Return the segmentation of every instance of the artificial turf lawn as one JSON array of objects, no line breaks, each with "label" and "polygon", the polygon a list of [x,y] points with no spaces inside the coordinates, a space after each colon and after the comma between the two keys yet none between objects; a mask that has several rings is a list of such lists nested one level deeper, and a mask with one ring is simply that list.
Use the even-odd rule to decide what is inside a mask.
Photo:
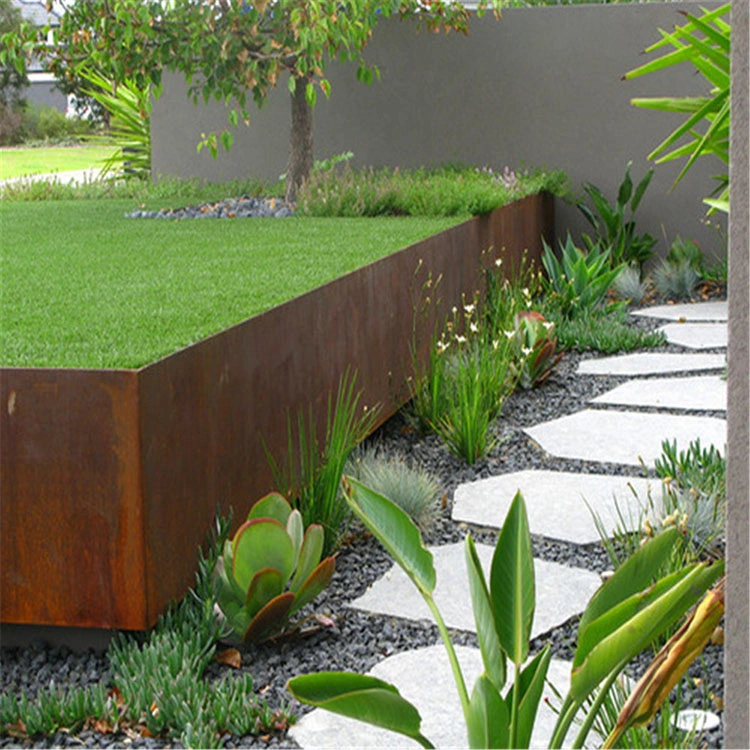
[{"label": "artificial turf lawn", "polygon": [[134,206],[131,200],[0,203],[0,229],[2,236],[0,318],[0,365],[30,367],[138,368],[459,222],[457,218],[312,219],[308,218],[213,220],[156,220],[123,218]]},{"label": "artificial turf lawn", "polygon": [[112,155],[114,148],[110,146],[78,146],[74,147],[56,147],[14,148],[0,149],[0,180],[40,174],[88,169],[100,169],[105,159]]}]

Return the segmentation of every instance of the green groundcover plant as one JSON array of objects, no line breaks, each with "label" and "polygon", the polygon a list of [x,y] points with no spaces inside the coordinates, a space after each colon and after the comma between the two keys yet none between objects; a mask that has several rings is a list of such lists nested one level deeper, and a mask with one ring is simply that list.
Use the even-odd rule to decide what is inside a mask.
[{"label": "green groundcover plant", "polygon": [[[470,748],[528,748],[551,654],[548,645],[527,663],[535,602],[534,572],[531,541],[523,497],[516,494],[501,530],[492,560],[489,586],[470,535],[465,544],[469,586],[484,669],[469,694],[447,628],[433,597],[436,579],[431,553],[424,547],[418,529],[397,505],[354,480],[347,480],[346,497],[351,509],[406,573],[424,599],[436,623],[448,655],[462,706]],[[588,699],[594,697],[573,746],[581,747],[609,689],[628,662],[682,616],[723,573],[723,563],[697,563],[654,582],[653,576],[680,533],[670,528],[637,551],[594,595],[581,618],[569,692],[562,704],[550,746],[560,748],[575,717]],[[406,735],[428,749],[435,746],[421,732],[421,718],[416,708],[402,697],[394,686],[371,676],[340,672],[325,672],[294,677],[287,686],[297,700]],[[666,674],[649,675],[618,724],[618,728],[647,720],[673,677],[682,675],[710,623],[707,614],[691,618],[688,632],[679,631],[668,655],[671,667]],[[508,659],[516,666],[513,683],[503,696]]]}]

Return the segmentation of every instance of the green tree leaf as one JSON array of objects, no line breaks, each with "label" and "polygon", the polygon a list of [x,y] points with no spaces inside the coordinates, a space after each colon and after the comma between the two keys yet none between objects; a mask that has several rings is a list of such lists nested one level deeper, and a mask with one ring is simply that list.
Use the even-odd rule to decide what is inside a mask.
[{"label": "green tree leaf", "polygon": [[501,645],[508,656],[516,665],[522,664],[527,658],[535,605],[535,587],[532,549],[524,500],[519,491],[512,502],[499,536],[492,562],[490,581],[490,592]]},{"label": "green tree leaf", "polygon": [[416,708],[402,697],[393,685],[373,677],[345,672],[323,672],[292,678],[287,684],[287,689],[299,701],[402,734],[419,742],[424,747],[431,749],[432,745],[421,733],[421,718]]}]

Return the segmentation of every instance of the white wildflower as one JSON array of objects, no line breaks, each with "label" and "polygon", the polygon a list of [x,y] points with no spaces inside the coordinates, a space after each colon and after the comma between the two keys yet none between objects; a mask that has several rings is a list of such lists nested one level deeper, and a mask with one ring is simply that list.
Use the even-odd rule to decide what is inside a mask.
[{"label": "white wildflower", "polygon": [[474,304],[470,304],[468,305],[464,305],[464,309],[466,313],[471,314],[473,313],[475,309],[475,305]]},{"label": "white wildflower", "polygon": [[455,340],[457,343],[461,344],[466,342],[467,340],[464,336],[460,335],[456,335]]},{"label": "white wildflower", "polygon": [[528,347],[524,347],[523,346],[522,351],[523,356],[527,357],[528,356],[532,353],[533,349]]},{"label": "white wildflower", "polygon": [[477,333],[479,332],[479,328],[477,324],[473,322],[471,323],[470,324],[470,331],[473,333]]},{"label": "white wildflower", "polygon": [[516,336],[516,332],[513,330],[506,330],[508,331],[504,331],[504,334],[509,340],[514,338]]}]

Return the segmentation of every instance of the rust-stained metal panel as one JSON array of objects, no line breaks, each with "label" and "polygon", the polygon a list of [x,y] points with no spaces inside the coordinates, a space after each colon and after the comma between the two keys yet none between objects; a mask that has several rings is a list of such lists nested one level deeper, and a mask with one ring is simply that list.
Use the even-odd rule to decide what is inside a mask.
[{"label": "rust-stained metal panel", "polygon": [[143,598],[145,580],[139,467],[136,372],[39,369],[4,369],[1,374],[0,401],[0,511],[2,524],[0,530],[0,610],[3,622],[85,626],[99,628],[142,628],[146,625]]},{"label": "rust-stained metal panel", "polygon": [[[380,423],[397,410],[408,397],[414,316],[424,282],[441,277],[438,294],[443,315],[480,287],[486,248],[503,248],[507,269],[516,266],[524,249],[537,261],[541,253],[540,230],[551,236],[551,197],[534,196],[436,235],[137,371],[3,370],[2,421],[2,621],[138,629],[152,626],[170,599],[179,598],[194,581],[198,545],[204,542],[216,511],[235,507],[235,523],[273,484],[260,437],[277,458],[286,447],[286,416],[312,404],[320,426],[324,424],[327,401],[347,367],[356,371],[364,405],[381,404]],[[436,313],[433,299],[426,318],[418,317],[416,339],[421,356],[425,356]]]}]

